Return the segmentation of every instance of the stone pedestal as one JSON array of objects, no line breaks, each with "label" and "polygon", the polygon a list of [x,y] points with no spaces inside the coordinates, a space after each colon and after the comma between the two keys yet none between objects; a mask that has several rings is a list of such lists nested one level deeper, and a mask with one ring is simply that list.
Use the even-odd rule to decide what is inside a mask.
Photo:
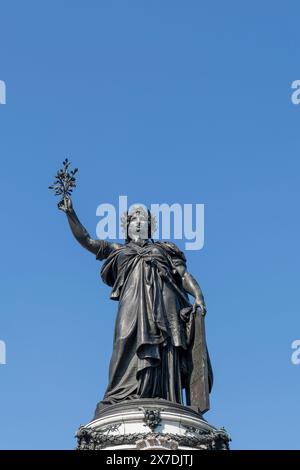
[{"label": "stone pedestal", "polygon": [[94,419],[86,425],[81,426],[77,433],[78,445],[78,450],[119,450],[124,449],[129,450],[155,449],[160,450],[164,449],[175,450],[229,450],[229,436],[224,429],[218,429],[208,423],[197,411],[192,408],[161,399],[139,399],[126,401],[122,403],[103,407],[97,407]]}]

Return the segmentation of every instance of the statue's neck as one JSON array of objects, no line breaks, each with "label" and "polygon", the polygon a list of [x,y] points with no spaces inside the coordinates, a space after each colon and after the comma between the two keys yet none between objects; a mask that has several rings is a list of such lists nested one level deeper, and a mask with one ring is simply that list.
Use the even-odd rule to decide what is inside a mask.
[{"label": "statue's neck", "polygon": [[130,241],[139,245],[142,246],[147,243],[148,243],[148,239],[144,239],[139,237],[140,236],[135,236],[137,237],[132,237]]}]

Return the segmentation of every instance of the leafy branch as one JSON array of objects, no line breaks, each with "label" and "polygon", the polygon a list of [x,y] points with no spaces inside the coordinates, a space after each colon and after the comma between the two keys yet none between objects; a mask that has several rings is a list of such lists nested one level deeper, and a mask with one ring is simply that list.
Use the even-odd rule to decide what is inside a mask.
[{"label": "leafy branch", "polygon": [[70,196],[72,192],[74,187],[76,187],[76,180],[75,175],[78,171],[78,167],[70,171],[69,169],[70,163],[67,157],[63,162],[63,168],[57,171],[54,183],[48,188],[54,191],[55,196],[61,196],[62,200],[66,196]]}]

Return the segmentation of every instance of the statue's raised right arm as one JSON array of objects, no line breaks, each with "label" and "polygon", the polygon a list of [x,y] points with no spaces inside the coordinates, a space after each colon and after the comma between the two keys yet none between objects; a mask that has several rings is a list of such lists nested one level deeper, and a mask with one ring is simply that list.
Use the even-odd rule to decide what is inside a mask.
[{"label": "statue's raised right arm", "polygon": [[78,218],[73,206],[71,198],[69,196],[65,196],[62,201],[58,205],[59,209],[66,213],[71,230],[74,236],[79,243],[86,249],[96,255],[101,245],[101,240],[93,239],[88,232],[84,226],[83,226]]}]

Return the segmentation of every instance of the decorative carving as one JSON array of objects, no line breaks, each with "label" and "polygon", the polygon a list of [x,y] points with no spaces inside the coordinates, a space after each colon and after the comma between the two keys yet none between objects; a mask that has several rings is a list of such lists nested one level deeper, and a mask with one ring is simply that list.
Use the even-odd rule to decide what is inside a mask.
[{"label": "decorative carving", "polygon": [[205,429],[200,429],[193,426],[189,426],[183,425],[181,426],[186,429],[185,434],[188,435],[192,435],[196,437],[206,435],[210,433],[210,431]]},{"label": "decorative carving", "polygon": [[175,440],[168,437],[166,437],[162,435],[159,437],[150,435],[145,439],[141,439],[136,442],[136,447],[138,450],[157,449],[162,449],[177,450],[178,448],[178,444]]},{"label": "decorative carving", "polygon": [[146,409],[142,407],[139,407],[139,410],[143,411],[144,415],[144,418],[145,426],[147,426],[151,429],[152,433],[158,425],[159,425],[161,421],[160,412],[163,411],[163,408],[157,409]]},{"label": "decorative carving", "polygon": [[221,427],[221,428],[215,431],[214,430],[215,442],[217,443],[217,447],[216,445],[215,450],[229,450],[229,442],[232,440],[230,434],[228,434],[224,427]]},{"label": "decorative carving", "polygon": [[110,433],[118,430],[122,423],[118,423],[116,424],[108,425],[96,430],[91,429],[81,425],[75,436],[78,442],[78,450],[92,450],[103,447],[102,443],[106,442]]},{"label": "decorative carving", "polygon": [[184,435],[189,436],[193,439],[201,439],[207,441],[207,440],[211,441],[213,445],[212,450],[229,450],[229,443],[231,439],[230,435],[226,432],[225,428],[222,428],[214,430],[210,430],[200,429],[193,426],[188,426],[182,425],[186,430]]},{"label": "decorative carving", "polygon": [[123,423],[118,423],[114,424],[105,426],[104,427],[99,429],[99,432],[104,433],[110,434],[108,433],[112,432],[117,431],[121,425]]},{"label": "decorative carving", "polygon": [[98,431],[94,431],[90,428],[86,428],[82,426],[77,433],[76,436],[78,440],[78,450],[99,450],[104,449],[109,446],[128,445],[135,445],[139,448],[146,448],[143,443],[156,442],[172,442],[173,446],[175,442],[179,446],[194,448],[201,450],[229,450],[229,445],[230,437],[223,428],[215,431],[194,435],[180,435],[168,433],[163,435],[159,433],[137,433],[120,435],[122,434],[115,435]]}]

